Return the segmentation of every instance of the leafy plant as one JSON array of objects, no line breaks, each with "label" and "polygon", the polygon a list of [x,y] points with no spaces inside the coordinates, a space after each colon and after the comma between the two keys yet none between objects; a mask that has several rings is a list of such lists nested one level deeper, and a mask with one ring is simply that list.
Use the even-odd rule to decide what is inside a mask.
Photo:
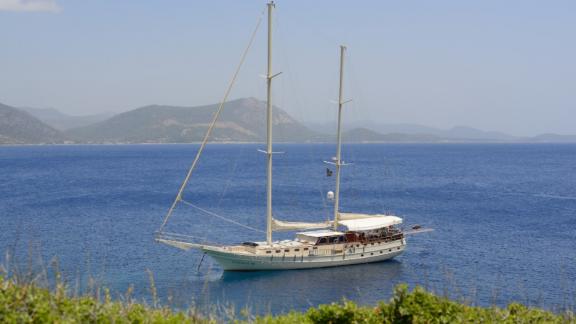
[{"label": "leafy plant", "polygon": [[572,312],[557,314],[551,312],[514,303],[505,308],[491,307],[487,308],[470,306],[452,301],[444,297],[437,296],[418,287],[410,291],[406,285],[400,285],[395,288],[394,296],[388,303],[382,302],[375,307],[360,306],[350,301],[346,301],[311,308],[305,313],[296,312],[275,316],[270,315],[253,317],[248,314],[241,314],[243,319],[235,318],[233,312],[226,314],[225,318],[216,314],[201,314],[192,308],[184,312],[157,305],[150,306],[130,300],[120,301],[113,301],[108,290],[104,290],[103,300],[89,296],[71,297],[67,295],[65,285],[59,282],[52,291],[28,282],[28,284],[5,278],[0,275],[0,323],[186,323],[214,323],[224,321],[240,323],[248,322],[263,323],[329,323],[334,324],[357,323],[576,323],[576,318]]}]

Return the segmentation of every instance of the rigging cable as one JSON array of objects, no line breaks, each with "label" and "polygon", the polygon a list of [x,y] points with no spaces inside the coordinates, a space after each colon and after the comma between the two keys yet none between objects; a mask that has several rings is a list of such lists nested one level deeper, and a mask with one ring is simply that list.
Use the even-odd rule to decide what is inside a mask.
[{"label": "rigging cable", "polygon": [[202,152],[207,143],[213,129],[233,87],[250,49],[252,45],[264,15],[264,11],[262,11],[248,44],[243,53],[240,61],[228,85],[223,98],[220,103],[218,108],[214,115],[212,120],[199,149],[178,192],[174,201],[168,211],[158,231],[161,232],[171,216],[178,202],[182,201],[182,194],[188,183],[193,171],[195,168]]},{"label": "rigging cable", "polygon": [[201,211],[209,215],[213,216],[230,223],[258,232],[263,233],[265,233],[265,231],[246,225],[225,217],[209,211],[182,199],[179,199],[182,203]]}]

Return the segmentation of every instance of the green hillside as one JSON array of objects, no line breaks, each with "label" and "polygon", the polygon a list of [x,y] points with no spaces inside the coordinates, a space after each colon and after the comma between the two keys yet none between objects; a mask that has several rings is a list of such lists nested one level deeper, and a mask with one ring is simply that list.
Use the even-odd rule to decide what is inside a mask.
[{"label": "green hillside", "polygon": [[19,109],[6,105],[0,103],[0,144],[45,144],[60,143],[64,142],[65,137],[61,132],[49,126],[27,113]]},{"label": "green hillside", "polygon": [[[201,141],[214,114],[217,109],[218,105],[213,105],[194,107],[182,107],[153,105],[140,108],[117,115],[107,120],[89,126],[73,129],[68,132],[69,136],[82,142],[115,143],[187,143]],[[266,122],[265,103],[252,98],[231,101],[225,104],[224,108],[211,138],[215,142],[263,142],[266,138]],[[275,107],[273,113],[274,135],[275,141],[298,142],[313,140],[321,137],[295,120],[282,110]]]}]

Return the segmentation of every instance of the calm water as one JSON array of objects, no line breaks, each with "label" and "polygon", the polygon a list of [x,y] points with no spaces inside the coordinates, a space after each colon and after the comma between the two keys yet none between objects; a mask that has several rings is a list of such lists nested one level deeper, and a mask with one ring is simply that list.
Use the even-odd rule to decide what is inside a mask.
[{"label": "calm water", "polygon": [[[215,301],[251,306],[254,312],[281,312],[292,308],[301,309],[346,298],[366,304],[389,298],[395,284],[421,285],[480,305],[505,304],[515,301],[551,308],[573,307],[576,300],[576,145],[478,145],[351,145],[344,148],[344,159],[353,163],[344,170],[342,188],[342,210],[363,212],[393,212],[405,218],[406,224],[420,224],[435,228],[435,232],[410,237],[406,253],[392,261],[374,264],[313,270],[243,273],[225,273],[208,258],[199,264],[201,254],[195,251],[186,252],[154,243],[153,236],[174,196],[197,147],[193,145],[73,146],[0,147],[0,250],[11,254],[15,260],[6,263],[39,266],[57,256],[60,268],[68,280],[84,282],[90,277],[119,294],[134,284],[136,297],[149,297],[150,280],[147,270],[153,273],[159,296],[165,302],[178,307],[191,303],[204,304]],[[202,207],[259,229],[264,229],[265,177],[263,155],[257,152],[259,145],[214,145],[209,148],[186,193],[186,199]],[[333,177],[326,177],[324,160],[333,156],[333,145],[279,145],[275,148],[287,153],[275,156],[274,200],[276,217],[289,220],[325,220],[331,213],[323,198],[333,187]],[[263,234],[229,224],[182,205],[169,223],[167,230],[194,235],[199,240],[230,242],[264,239]]]}]

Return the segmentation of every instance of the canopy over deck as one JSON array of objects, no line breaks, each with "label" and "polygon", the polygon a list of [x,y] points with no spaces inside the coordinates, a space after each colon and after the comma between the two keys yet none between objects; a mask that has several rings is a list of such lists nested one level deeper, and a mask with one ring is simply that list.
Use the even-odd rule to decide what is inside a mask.
[{"label": "canopy over deck", "polygon": [[358,219],[373,218],[390,216],[394,216],[395,215],[377,214],[371,214],[353,213],[339,213],[339,220],[349,220]]},{"label": "canopy over deck", "polygon": [[[402,218],[395,216],[379,216],[373,215],[370,217],[357,218],[355,219],[341,220],[339,223],[347,227],[351,231],[359,231],[372,230],[386,227],[403,223],[402,222]],[[359,215],[358,213],[354,215]],[[370,216],[369,214],[365,216]]]},{"label": "canopy over deck", "polygon": [[276,219],[272,219],[272,229],[275,231],[292,231],[296,230],[317,229],[322,229],[331,227],[331,222],[321,222],[317,223],[303,222],[291,222],[283,221]]},{"label": "canopy over deck", "polygon": [[298,235],[302,235],[312,237],[322,237],[333,236],[344,235],[344,233],[342,232],[333,231],[329,230],[316,230],[318,231],[313,231],[301,232],[295,233]]}]

